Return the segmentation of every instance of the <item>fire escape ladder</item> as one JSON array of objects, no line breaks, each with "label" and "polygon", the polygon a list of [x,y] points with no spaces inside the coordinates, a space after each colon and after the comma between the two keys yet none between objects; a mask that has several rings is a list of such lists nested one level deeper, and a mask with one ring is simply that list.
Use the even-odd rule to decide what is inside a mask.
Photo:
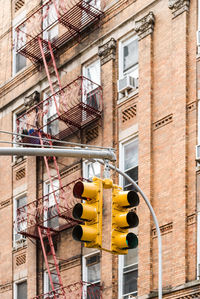
[{"label": "fire escape ladder", "polygon": [[[38,226],[38,232],[40,239],[41,244],[44,258],[46,267],[47,269],[51,287],[54,295],[54,298],[58,298],[58,293],[56,289],[58,289],[58,285],[59,285],[59,289],[60,291],[61,289],[63,298],[66,299],[65,293],[62,282],[60,273],[59,266],[57,261],[54,247],[51,235],[50,228],[46,228]],[[50,263],[48,261],[48,260],[44,244],[44,242],[42,234],[42,230],[46,231],[45,232],[45,236],[47,236],[48,241],[53,259],[54,263]],[[57,275],[59,283],[57,283],[53,282],[52,274],[53,275]],[[50,269],[49,264],[52,265],[53,264],[55,267],[56,273],[51,272]]]},{"label": "fire escape ladder", "polygon": [[[60,214],[59,203],[56,197],[56,194],[54,188],[53,180],[50,172],[50,168],[48,162],[48,160],[46,156],[44,156],[44,160],[46,167],[47,172],[49,179],[51,188],[53,193],[55,203],[57,210],[59,216]],[[59,170],[58,164],[57,163],[56,158],[57,157],[53,156],[54,166],[56,170],[59,182],[59,189],[62,189],[62,184],[60,175]],[[40,141],[41,143],[43,149],[44,147],[43,148],[44,145],[43,141],[40,130],[39,132]],[[49,143],[52,147],[52,143],[50,140]]]},{"label": "fire escape ladder", "polygon": [[[38,36],[38,41],[42,57],[44,63],[45,69],[49,83],[51,92],[52,94],[58,116],[60,116],[60,114],[58,106],[55,95],[55,92],[51,78],[48,66],[44,51],[42,41],[43,40],[39,37]],[[48,40],[48,46],[54,69],[54,73],[55,72],[59,87],[60,91],[62,89],[61,84],[61,83],[58,71],[56,66],[55,59],[51,45],[51,44]],[[46,43],[45,46],[47,46]]]}]

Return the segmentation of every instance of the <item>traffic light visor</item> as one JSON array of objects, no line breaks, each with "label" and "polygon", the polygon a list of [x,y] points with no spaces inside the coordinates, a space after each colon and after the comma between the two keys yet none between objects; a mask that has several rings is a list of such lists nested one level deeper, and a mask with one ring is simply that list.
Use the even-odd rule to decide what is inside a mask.
[{"label": "traffic light visor", "polygon": [[93,241],[96,237],[97,236],[97,232],[95,228],[86,226],[84,225],[79,225],[75,226],[72,232],[72,235],[75,240],[80,241],[89,242]]},{"label": "traffic light visor", "polygon": [[120,192],[116,194],[115,199],[116,202],[119,206],[124,207],[134,207],[139,205],[139,198],[138,194],[134,191],[120,191]]},{"label": "traffic light visor", "polygon": [[83,204],[79,203],[74,206],[72,214],[75,219],[81,219],[87,221],[91,221],[96,219],[97,215],[96,208],[88,204]]},{"label": "traffic light visor", "polygon": [[97,186],[93,183],[87,183],[79,181],[74,185],[73,192],[74,197],[79,198],[85,198],[94,199],[97,194],[98,190]]}]

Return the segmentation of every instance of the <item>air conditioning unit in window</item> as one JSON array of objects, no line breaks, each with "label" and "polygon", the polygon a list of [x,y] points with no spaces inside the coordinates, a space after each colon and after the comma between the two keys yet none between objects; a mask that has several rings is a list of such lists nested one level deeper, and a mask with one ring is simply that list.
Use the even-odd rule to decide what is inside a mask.
[{"label": "air conditioning unit in window", "polygon": [[14,241],[14,247],[17,249],[23,247],[26,243],[26,237],[24,235],[18,234],[17,235],[17,240]]},{"label": "air conditioning unit in window", "polygon": [[124,92],[136,89],[138,86],[138,84],[137,79],[129,75],[124,76],[121,80],[120,78],[118,81],[118,92],[120,93],[124,93]]}]

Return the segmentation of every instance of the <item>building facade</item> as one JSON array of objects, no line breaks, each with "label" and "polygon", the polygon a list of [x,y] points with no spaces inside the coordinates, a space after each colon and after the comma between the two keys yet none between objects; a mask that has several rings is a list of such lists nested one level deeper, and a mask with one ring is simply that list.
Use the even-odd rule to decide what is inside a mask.
[{"label": "building facade", "polygon": [[[111,147],[116,149],[117,160],[116,165],[136,181],[150,200],[158,219],[162,235],[163,255],[163,298],[200,298],[200,207],[199,203],[200,169],[196,159],[196,147],[200,142],[199,110],[200,54],[200,2],[196,0],[93,0],[89,1],[43,0],[0,1],[0,63],[0,139],[11,146],[66,146],[80,143],[88,146]],[[115,299],[146,298],[158,298],[158,253],[156,229],[148,209],[141,198],[137,212],[140,222],[139,227],[132,230],[138,235],[139,247],[128,251],[128,255],[113,255],[108,252],[86,248],[72,238],[72,229],[77,222],[72,217],[72,206],[79,201],[73,195],[73,185],[78,180],[90,180],[94,175],[103,178],[104,169],[100,164],[82,159],[65,157],[0,157],[0,234],[2,238],[0,245],[0,299],[47,298],[111,298]],[[103,248],[110,248],[111,222],[111,190],[105,190],[103,204]],[[133,187],[111,170],[111,179],[127,191]],[[0,146],[9,146],[3,142]]]}]

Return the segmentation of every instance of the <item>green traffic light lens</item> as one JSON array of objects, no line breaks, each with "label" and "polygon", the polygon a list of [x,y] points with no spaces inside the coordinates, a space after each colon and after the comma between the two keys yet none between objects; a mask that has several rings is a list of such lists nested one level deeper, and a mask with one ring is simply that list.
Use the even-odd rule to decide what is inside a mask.
[{"label": "green traffic light lens", "polygon": [[137,248],[138,244],[138,240],[137,236],[133,233],[128,233],[126,237],[126,241],[128,248],[128,249],[132,249]]}]

